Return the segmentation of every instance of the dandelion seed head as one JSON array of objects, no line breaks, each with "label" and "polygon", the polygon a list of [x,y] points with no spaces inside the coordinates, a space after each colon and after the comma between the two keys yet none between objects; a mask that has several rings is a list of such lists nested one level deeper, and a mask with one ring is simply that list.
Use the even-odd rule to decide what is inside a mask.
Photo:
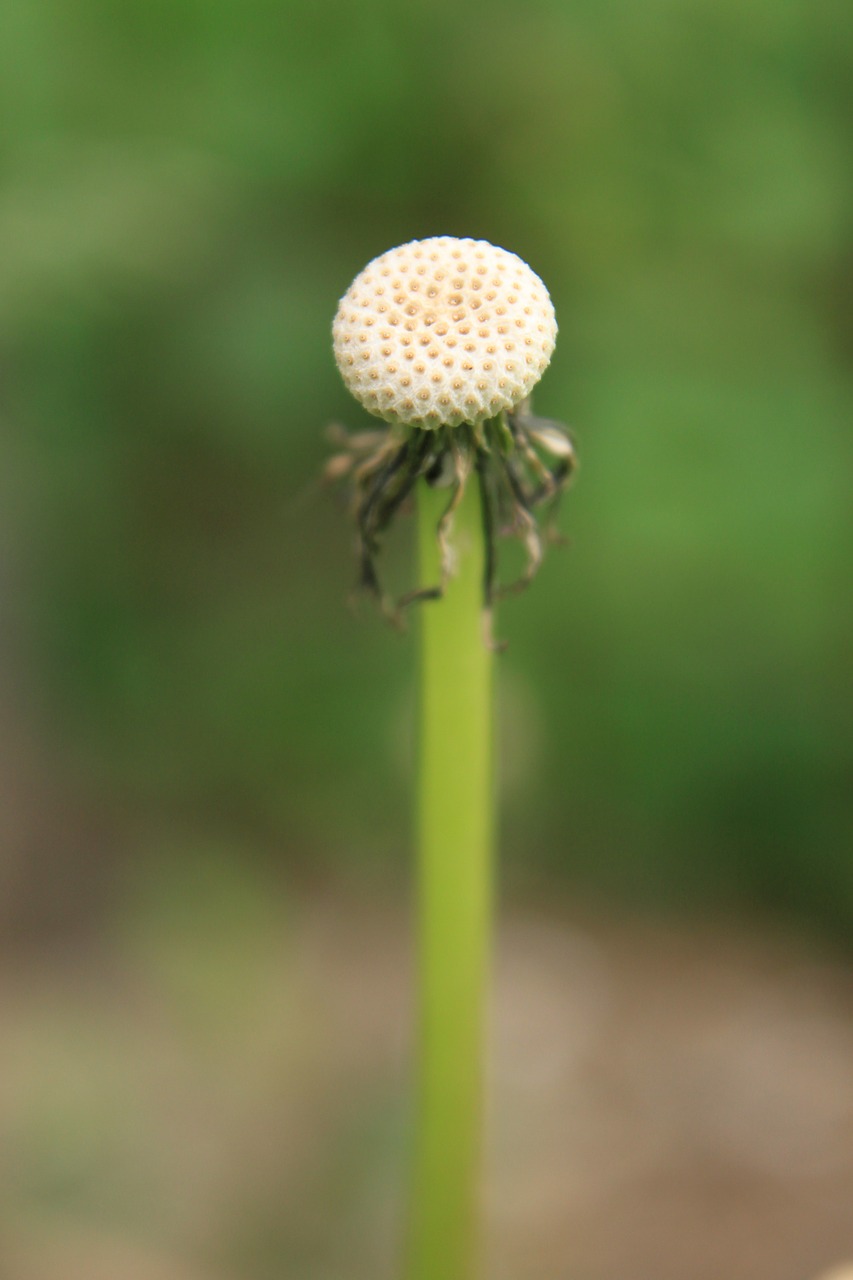
[{"label": "dandelion seed head", "polygon": [[[374,260],[358,275],[340,303],[333,325],[334,352],[344,383],[361,405],[390,423],[427,428],[479,422],[520,405],[547,368],[556,342],[557,323],[548,292],[540,278],[515,254],[481,240],[435,237],[398,246]],[[524,361],[512,357],[514,343],[495,342],[510,330],[527,347]],[[426,348],[431,363],[410,364],[412,344]],[[452,357],[462,337],[467,359],[459,363]],[[380,375],[384,384],[381,402],[377,402],[375,384]],[[483,310],[483,281],[488,281],[488,310]]]}]

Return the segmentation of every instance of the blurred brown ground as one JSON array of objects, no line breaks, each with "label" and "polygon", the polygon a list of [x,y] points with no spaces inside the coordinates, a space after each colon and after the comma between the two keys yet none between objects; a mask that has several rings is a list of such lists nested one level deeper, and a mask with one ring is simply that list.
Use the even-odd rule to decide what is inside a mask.
[{"label": "blurred brown ground", "polygon": [[[0,1273],[5,1280],[244,1280],[253,1277],[392,1280],[403,1213],[410,977],[406,910],[326,891],[291,903],[286,926],[259,930],[250,949],[175,932],[104,942],[71,960],[36,952],[7,966],[0,982],[0,1167],[3,1209]],[[487,1203],[489,1280],[807,1280],[853,1254],[853,971],[801,941],[713,926],[582,917],[553,907],[511,911],[501,920],[490,1079]]]}]

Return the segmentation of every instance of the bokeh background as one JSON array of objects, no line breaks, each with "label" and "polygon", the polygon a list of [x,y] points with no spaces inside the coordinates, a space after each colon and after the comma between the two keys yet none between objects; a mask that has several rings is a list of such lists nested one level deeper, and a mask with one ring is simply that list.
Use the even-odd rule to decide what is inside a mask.
[{"label": "bokeh background", "polygon": [[[11,1280],[379,1280],[394,1275],[403,1194],[410,1034],[409,922],[414,636],[400,638],[365,608],[346,608],[355,569],[345,503],[319,485],[328,422],[368,422],[340,385],[329,346],[336,300],[369,259],[396,243],[437,233],[485,237],[522,255],[549,285],[561,327],[556,356],[537,393],[536,411],[571,423],[583,465],[560,520],[571,546],[552,553],[532,590],[500,612],[502,895],[487,1196],[490,1280],[798,1280],[853,1252],[853,834],[849,584],[853,314],[853,10],[836,0],[479,0],[315,5],[304,0],[6,0],[0,12],[0,547],[0,937],[0,1272]],[[412,542],[404,521],[386,548],[391,578],[408,581]]]}]

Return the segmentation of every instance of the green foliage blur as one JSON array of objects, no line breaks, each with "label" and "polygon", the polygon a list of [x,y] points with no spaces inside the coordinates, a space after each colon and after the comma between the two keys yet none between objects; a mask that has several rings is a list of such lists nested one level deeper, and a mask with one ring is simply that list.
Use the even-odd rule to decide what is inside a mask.
[{"label": "green foliage blur", "polygon": [[[408,875],[415,636],[394,635],[364,605],[354,618],[345,603],[356,572],[344,503],[318,486],[328,422],[367,423],[338,381],[329,334],[337,299],[368,260],[394,244],[437,233],[483,237],[519,253],[548,283],[561,327],[556,354],[537,394],[536,411],[572,424],[582,470],[560,518],[571,546],[552,552],[532,591],[502,608],[498,629],[511,643],[500,664],[504,881],[522,889],[556,885],[627,902],[777,912],[843,932],[853,926],[849,610],[853,189],[849,159],[853,72],[853,10],[832,0],[494,0],[492,4],[219,0],[7,0],[0,11],[0,332],[3,372],[3,515],[14,648],[26,672],[26,711],[50,746],[50,785],[87,815],[102,814],[110,846],[152,850],[233,846],[297,879],[336,875],[383,883]],[[388,545],[388,572],[407,583],[412,534],[402,526]]]}]

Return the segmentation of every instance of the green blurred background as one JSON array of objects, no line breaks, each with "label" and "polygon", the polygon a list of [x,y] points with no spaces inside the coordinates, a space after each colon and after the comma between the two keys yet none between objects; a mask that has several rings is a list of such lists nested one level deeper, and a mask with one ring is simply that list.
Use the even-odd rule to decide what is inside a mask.
[{"label": "green blurred background", "polygon": [[[345,603],[356,572],[345,506],[318,486],[328,422],[367,423],[334,369],[329,330],[337,300],[366,261],[396,243],[439,233],[486,238],[518,253],[547,281],[561,326],[556,355],[537,393],[536,411],[572,424],[582,468],[560,519],[571,546],[551,553],[531,592],[501,609],[502,873],[507,900],[558,896],[626,907],[787,921],[847,941],[853,925],[849,589],[853,303],[853,9],[832,0],[563,0],[326,4],[271,0],[6,0],[0,13],[0,324],[3,434],[0,674],[5,770],[0,881],[6,942],[113,936],[163,957],[188,933],[209,930],[219,968],[238,987],[248,941],[276,932],[278,906],[331,883],[362,899],[407,886],[415,638],[394,635],[365,607],[353,618]],[[407,582],[412,534],[401,525],[387,549],[391,575]]]},{"label": "green blurred background", "polygon": [[845,5],[665,0],[500,5],[243,3],[6,0],[0,32],[3,71],[0,289],[6,434],[3,517],[15,642],[55,755],[51,780],[128,832],[175,822],[201,840],[231,838],[307,874],[400,860],[410,787],[405,731],[410,705],[414,646],[344,608],[353,571],[350,530],[340,504],[311,488],[324,458],[324,424],[367,421],[342,390],[330,353],[329,320],[355,272],[385,247],[437,232],[488,238],[521,254],[549,284],[561,327],[558,352],[537,396],[537,411],[571,422],[583,464],[563,521],[572,549],[551,556],[535,588],[501,615],[511,648],[502,664],[506,783],[505,874],[581,879],[610,893],[779,907],[835,926],[853,923],[849,699],[851,236],[853,189],[849,159],[853,22]]}]

